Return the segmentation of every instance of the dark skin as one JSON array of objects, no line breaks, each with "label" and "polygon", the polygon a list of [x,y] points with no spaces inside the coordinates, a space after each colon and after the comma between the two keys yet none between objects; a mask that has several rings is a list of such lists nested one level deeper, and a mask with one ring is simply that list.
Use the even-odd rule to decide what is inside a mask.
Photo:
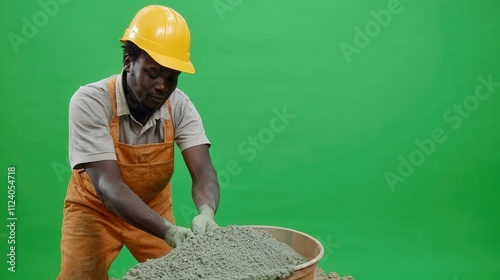
[{"label": "dark skin", "polygon": [[132,116],[138,121],[144,125],[151,115],[160,107],[165,103],[177,86],[178,78],[181,72],[164,67],[155,62],[147,53],[143,52],[134,62],[126,55],[124,59],[124,68],[127,73],[126,80],[125,94]]},{"label": "dark skin", "polygon": [[[83,166],[88,174],[100,199],[108,209],[132,225],[153,235],[163,239],[171,226],[164,224],[164,219],[145,204],[122,180],[117,162],[112,160],[87,163]],[[132,115],[140,123],[145,124],[153,112],[162,106],[175,89],[180,72],[175,70],[164,67],[155,62],[147,53],[143,52],[134,62],[126,55],[124,59],[124,68],[127,73],[126,86],[126,99]],[[215,170],[211,161],[208,145],[199,145],[184,150],[182,154],[187,167],[192,178],[192,194],[193,200],[198,209],[203,205],[207,205],[216,212],[219,200],[219,187]]]}]

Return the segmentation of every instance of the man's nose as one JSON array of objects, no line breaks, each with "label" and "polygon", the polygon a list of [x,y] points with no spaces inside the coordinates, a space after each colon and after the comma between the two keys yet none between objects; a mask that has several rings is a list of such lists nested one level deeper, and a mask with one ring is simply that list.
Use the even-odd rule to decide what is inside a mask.
[{"label": "man's nose", "polygon": [[168,89],[167,79],[161,77],[157,79],[156,86],[156,90],[159,92],[163,93],[169,90]]}]

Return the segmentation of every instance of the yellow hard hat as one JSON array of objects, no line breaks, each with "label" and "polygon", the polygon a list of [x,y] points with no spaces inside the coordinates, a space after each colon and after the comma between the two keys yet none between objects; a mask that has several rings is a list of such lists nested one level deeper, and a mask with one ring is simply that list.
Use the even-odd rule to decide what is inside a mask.
[{"label": "yellow hard hat", "polygon": [[165,67],[191,74],[195,72],[194,68],[190,60],[190,31],[184,18],[174,10],[170,8],[158,5],[151,5],[143,8],[136,14],[120,40],[123,43],[130,41],[146,52],[159,64]]}]

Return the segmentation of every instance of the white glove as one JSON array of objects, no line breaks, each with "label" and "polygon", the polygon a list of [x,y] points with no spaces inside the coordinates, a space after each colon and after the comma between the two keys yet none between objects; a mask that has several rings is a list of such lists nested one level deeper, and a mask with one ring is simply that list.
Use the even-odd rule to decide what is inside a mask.
[{"label": "white glove", "polygon": [[200,234],[204,234],[204,233],[212,231],[220,227],[215,223],[214,218],[214,213],[213,209],[212,209],[206,205],[203,205],[200,207],[200,211],[199,215],[195,216],[192,222],[192,230],[195,235]]},{"label": "white glove", "polygon": [[187,239],[191,239],[195,237],[191,229],[173,225],[169,223],[169,222],[165,220],[165,222],[170,228],[167,232],[165,237],[164,239],[167,243],[167,244],[173,248],[174,248]]}]

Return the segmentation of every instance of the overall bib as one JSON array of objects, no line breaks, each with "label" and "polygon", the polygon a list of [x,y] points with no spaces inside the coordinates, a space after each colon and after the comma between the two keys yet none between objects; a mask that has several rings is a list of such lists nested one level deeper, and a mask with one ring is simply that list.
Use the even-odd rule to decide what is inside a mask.
[{"label": "overall bib", "polygon": [[[89,177],[83,168],[72,172],[64,205],[64,215],[62,227],[61,254],[61,269],[58,279],[108,279],[108,271],[111,264],[125,244],[138,262],[143,262],[150,258],[157,258],[165,255],[172,250],[163,239],[158,238],[132,226],[107,209],[98,197]],[[123,182],[128,186],[153,210],[173,224],[175,224],[172,208],[170,180],[174,170],[174,131],[171,119],[164,121],[164,142],[142,145],[131,145],[119,142],[119,120],[116,107],[115,76],[109,80],[108,87],[113,109],[113,115],[110,125],[110,132],[112,137]],[[166,105],[171,115],[170,104],[167,99]]]}]

